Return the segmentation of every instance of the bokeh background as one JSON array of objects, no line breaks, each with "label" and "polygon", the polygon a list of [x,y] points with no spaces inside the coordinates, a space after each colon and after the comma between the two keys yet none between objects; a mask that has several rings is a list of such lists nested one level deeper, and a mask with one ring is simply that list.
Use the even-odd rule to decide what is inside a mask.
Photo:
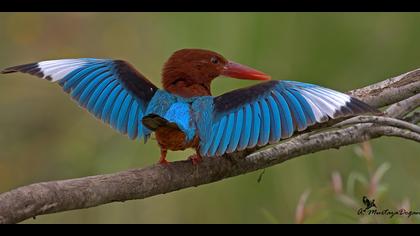
[{"label": "bokeh background", "polygon": [[[420,67],[420,14],[416,13],[0,13],[0,68],[47,59],[90,57],[124,59],[130,62],[155,83],[160,85],[160,69],[172,52],[182,48],[204,48],[214,50],[231,59],[271,74],[274,79],[285,79],[309,82],[344,91],[367,85]],[[362,217],[357,215],[357,208],[362,206],[361,198],[364,194],[376,199],[377,207],[395,209],[401,206],[420,211],[420,146],[416,143],[395,138],[382,138],[368,143],[307,155],[267,169],[259,182],[261,171],[194,188],[187,189],[146,199],[109,204],[93,208],[41,216],[24,223],[295,223],[311,223],[420,222],[417,217]],[[114,172],[154,164],[160,155],[154,139],[145,144],[122,136],[77,106],[57,85],[24,74],[0,75],[0,192],[36,182],[80,177]],[[255,82],[218,78],[211,87],[216,95],[234,89],[254,84]],[[170,152],[169,160],[182,160],[192,152]]]}]

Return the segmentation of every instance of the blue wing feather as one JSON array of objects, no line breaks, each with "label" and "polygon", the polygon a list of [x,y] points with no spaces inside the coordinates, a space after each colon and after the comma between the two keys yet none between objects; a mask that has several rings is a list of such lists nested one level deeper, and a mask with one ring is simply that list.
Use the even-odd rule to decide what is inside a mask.
[{"label": "blue wing feather", "polygon": [[82,92],[79,100],[80,104],[84,107],[86,106],[92,93],[92,91],[98,87],[106,77],[110,75],[110,73],[105,71],[100,71],[103,72],[96,77],[97,78],[92,79],[92,80]]},{"label": "blue wing feather", "polygon": [[120,60],[82,58],[80,59],[66,59],[45,61],[12,67],[4,69],[2,73],[22,72],[31,74],[58,83],[78,104],[86,109],[98,118],[107,123],[121,133],[126,134],[132,139],[143,136],[145,137],[150,133],[145,133],[141,120],[149,103],[159,89],[155,86],[129,64]]},{"label": "blue wing feather", "polygon": [[221,144],[220,142],[219,147],[217,150],[217,155],[223,155],[226,151],[228,145],[231,138],[232,131],[234,127],[235,124],[234,123],[235,113],[231,113],[228,115],[228,119],[224,133],[221,140]]},{"label": "blue wing feather", "polygon": [[68,79],[66,79],[64,78],[66,82],[65,81],[64,87],[63,89],[67,92],[68,92],[75,89],[73,88],[76,87],[81,82],[83,82],[83,79],[87,76],[93,71],[97,69],[98,65],[94,66],[84,67],[73,76]]},{"label": "blue wing feather", "polygon": [[94,90],[91,95],[87,104],[87,109],[92,113],[96,102],[98,101],[99,97],[101,94],[105,89],[112,81],[110,77],[108,77],[103,80]]},{"label": "blue wing feather", "polygon": [[306,121],[305,123],[308,125],[311,125],[315,123],[316,121],[316,119],[313,112],[311,107],[307,101],[305,99],[299,92],[294,89],[290,89],[289,92],[293,94],[300,104],[305,115]]},{"label": "blue wing feather", "polygon": [[131,95],[127,95],[123,103],[120,111],[119,112],[117,123],[117,128],[122,134],[126,134],[127,132],[128,116],[130,111],[129,110],[130,106],[131,108],[131,104],[133,101]]},{"label": "blue wing feather", "polygon": [[139,140],[142,137],[144,137],[145,141],[144,139],[145,143],[149,134],[150,135],[151,134],[147,132],[146,128],[142,125],[141,124],[141,119],[144,115],[144,114],[141,108],[140,110],[140,106],[139,104],[137,119],[138,126],[137,127],[137,133]]},{"label": "blue wing feather", "polygon": [[102,118],[102,111],[104,110],[104,106],[108,101],[109,98],[112,93],[113,92],[119,88],[119,84],[118,84],[117,80],[113,80],[110,84],[106,86],[106,87],[99,96],[97,101],[95,102],[93,110],[93,114],[97,117],[104,121],[106,120]]},{"label": "blue wing feather", "polygon": [[303,130],[307,127],[306,120],[303,110],[296,98],[287,90],[283,90],[282,93],[283,94],[285,99],[288,104],[290,109],[292,112],[293,121],[294,121],[298,130]]},{"label": "blue wing feather", "polygon": [[114,89],[106,100],[106,102],[104,106],[103,106],[101,118],[104,122],[109,123],[110,123],[110,118],[112,110],[114,103],[119,95],[119,94],[123,92],[123,88],[120,85],[116,85],[118,86]]},{"label": "blue wing feather", "polygon": [[213,108],[213,98],[210,96],[203,96],[201,97],[197,97],[192,104],[192,108],[193,112],[192,116],[194,117],[196,124],[197,133],[200,140],[199,145],[199,153],[203,156],[207,156],[209,149],[211,144],[214,139],[215,134],[217,131],[218,121],[214,120],[212,112]]},{"label": "blue wing feather", "polygon": [[266,101],[264,100],[266,99],[262,99],[259,101],[261,112],[261,116],[262,118],[260,136],[258,142],[258,146],[262,146],[267,144],[269,140],[270,134],[270,112]]},{"label": "blue wing feather", "polygon": [[272,98],[273,95],[268,97],[269,106],[270,110],[270,114],[272,114],[270,117],[271,120],[270,121],[271,126],[270,129],[270,140],[269,138],[270,143],[279,141],[281,137],[281,127],[280,114],[278,106],[273,97]]},{"label": "blue wing feather", "polygon": [[240,140],[242,128],[244,124],[243,111],[243,109],[239,109],[235,114],[235,126],[232,137],[229,143],[229,145],[226,151],[228,153],[230,153],[236,150]]},{"label": "blue wing feather", "polygon": [[276,91],[273,91],[274,97],[278,104],[280,115],[281,123],[282,131],[281,129],[282,137],[282,138],[286,138],[291,136],[292,135],[294,130],[293,125],[292,117],[291,115],[291,111],[288,106],[287,103],[281,94]]},{"label": "blue wing feather", "polygon": [[128,95],[128,93],[124,90],[123,89],[116,99],[111,112],[110,121],[111,127],[114,127],[112,128],[117,129],[117,122],[118,116],[122,106],[123,102]]},{"label": "blue wing feather", "polygon": [[107,70],[100,66],[96,66],[96,67],[89,68],[89,75],[87,72],[85,75],[82,79],[72,90],[71,95],[74,99],[79,100],[79,97],[81,93],[85,90],[89,83],[100,75],[100,74],[105,72]]},{"label": "blue wing feather", "polygon": [[61,80],[60,81],[60,85],[62,85],[64,91],[68,93],[69,93],[72,87],[78,82],[80,78],[85,72],[85,71],[89,71],[88,68],[84,67],[80,67],[80,68],[74,70],[67,75]]},{"label": "blue wing feather", "polygon": [[219,123],[214,123],[216,124],[211,125],[210,136],[209,134],[208,139],[202,139],[202,141],[200,145],[200,154],[203,156],[207,156],[209,152],[211,145],[217,132],[217,129],[219,125]]},{"label": "blue wing feather", "polygon": [[260,108],[258,104],[258,102],[254,102],[251,107],[252,109],[253,117],[252,122],[252,126],[250,140],[248,146],[250,148],[255,147],[256,143],[257,144],[260,133],[261,125],[261,119]]},{"label": "blue wing feather", "polygon": [[[236,90],[213,98],[213,104],[202,108],[205,111],[209,110],[213,112],[213,119],[206,125],[213,127],[212,135],[200,135],[200,148],[204,149],[201,153],[205,156],[218,156],[238,150],[266,145],[291,136],[296,131],[300,131],[316,123],[324,122],[330,118],[334,118],[359,114],[363,112],[372,112],[376,110],[346,94],[314,85],[291,81],[270,81],[247,88]],[[198,133],[203,132],[205,124],[199,120]]]},{"label": "blue wing feather", "polygon": [[238,150],[242,150],[246,148],[247,147],[250,140],[252,123],[252,110],[250,105],[248,104],[247,103],[244,107],[244,123],[239,143]]},{"label": "blue wing feather", "polygon": [[128,137],[131,139],[135,139],[135,138],[137,135],[138,127],[137,129],[138,123],[138,110],[139,106],[136,100],[133,100],[131,107],[129,110],[128,122],[127,129]]},{"label": "blue wing feather", "polygon": [[217,132],[211,146],[209,150],[209,156],[214,156],[219,145],[223,134],[225,129],[227,118],[226,116],[223,116],[220,121],[219,124],[218,129],[217,127]]}]

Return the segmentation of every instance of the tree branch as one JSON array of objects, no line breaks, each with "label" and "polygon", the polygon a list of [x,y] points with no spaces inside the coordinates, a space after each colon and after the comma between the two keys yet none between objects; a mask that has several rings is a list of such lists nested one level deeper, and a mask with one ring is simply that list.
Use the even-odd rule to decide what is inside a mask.
[{"label": "tree branch", "polygon": [[335,125],[332,127],[337,127],[339,128],[354,124],[363,123],[373,123],[385,125],[392,126],[399,128],[410,130],[413,132],[420,134],[420,127],[414,124],[408,122],[393,118],[389,117],[369,116],[358,116],[346,120]]},{"label": "tree branch", "polygon": [[413,114],[403,119],[406,121],[411,123],[416,124],[420,123],[420,112],[414,112]]},{"label": "tree branch", "polygon": [[386,114],[386,115],[397,118],[401,118],[405,115],[416,109],[416,108],[420,106],[420,94],[417,94],[400,102],[398,102],[392,105],[387,109]]},{"label": "tree branch", "polygon": [[420,68],[401,75],[385,80],[372,85],[367,86],[363,88],[353,90],[349,92],[349,94],[360,99],[370,105],[378,108],[393,104],[418,94],[420,91]]},{"label": "tree branch", "polygon": [[[0,223],[16,223],[38,215],[92,207],[112,202],[141,199],[182,189],[214,182],[278,164],[298,156],[357,143],[383,136],[395,136],[420,142],[420,134],[417,126],[400,120],[391,119],[384,117],[376,118],[359,118],[357,124],[347,121],[349,127],[337,129],[332,128],[315,132],[298,135],[272,147],[253,153],[254,149],[225,156],[221,158],[206,158],[198,165],[193,166],[190,161],[181,161],[173,162],[168,166],[154,165],[140,169],[134,169],[111,174],[93,176],[74,179],[37,183],[22,187],[0,194]],[[373,85],[351,91],[348,93],[367,103],[378,108],[396,103],[417,95],[420,90],[420,69],[418,69]],[[402,106],[394,105],[392,109],[393,114],[402,114]]]}]

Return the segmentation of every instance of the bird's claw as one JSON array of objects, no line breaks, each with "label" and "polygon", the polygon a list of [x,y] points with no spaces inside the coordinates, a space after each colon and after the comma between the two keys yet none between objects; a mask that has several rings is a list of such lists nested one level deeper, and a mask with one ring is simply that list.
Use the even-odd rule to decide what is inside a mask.
[{"label": "bird's claw", "polygon": [[168,165],[171,163],[169,162],[165,159],[161,159],[160,161],[159,159],[159,164],[164,165]]},{"label": "bird's claw", "polygon": [[192,155],[187,158],[192,162],[193,165],[197,165],[202,161],[202,157],[200,155],[196,154]]}]

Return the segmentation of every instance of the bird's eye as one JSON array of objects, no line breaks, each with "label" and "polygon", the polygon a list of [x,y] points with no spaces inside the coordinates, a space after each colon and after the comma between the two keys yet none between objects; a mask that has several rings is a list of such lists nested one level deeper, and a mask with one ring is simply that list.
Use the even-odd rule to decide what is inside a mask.
[{"label": "bird's eye", "polygon": [[215,57],[213,57],[210,59],[211,63],[216,64],[220,63],[219,62],[219,60]]}]

